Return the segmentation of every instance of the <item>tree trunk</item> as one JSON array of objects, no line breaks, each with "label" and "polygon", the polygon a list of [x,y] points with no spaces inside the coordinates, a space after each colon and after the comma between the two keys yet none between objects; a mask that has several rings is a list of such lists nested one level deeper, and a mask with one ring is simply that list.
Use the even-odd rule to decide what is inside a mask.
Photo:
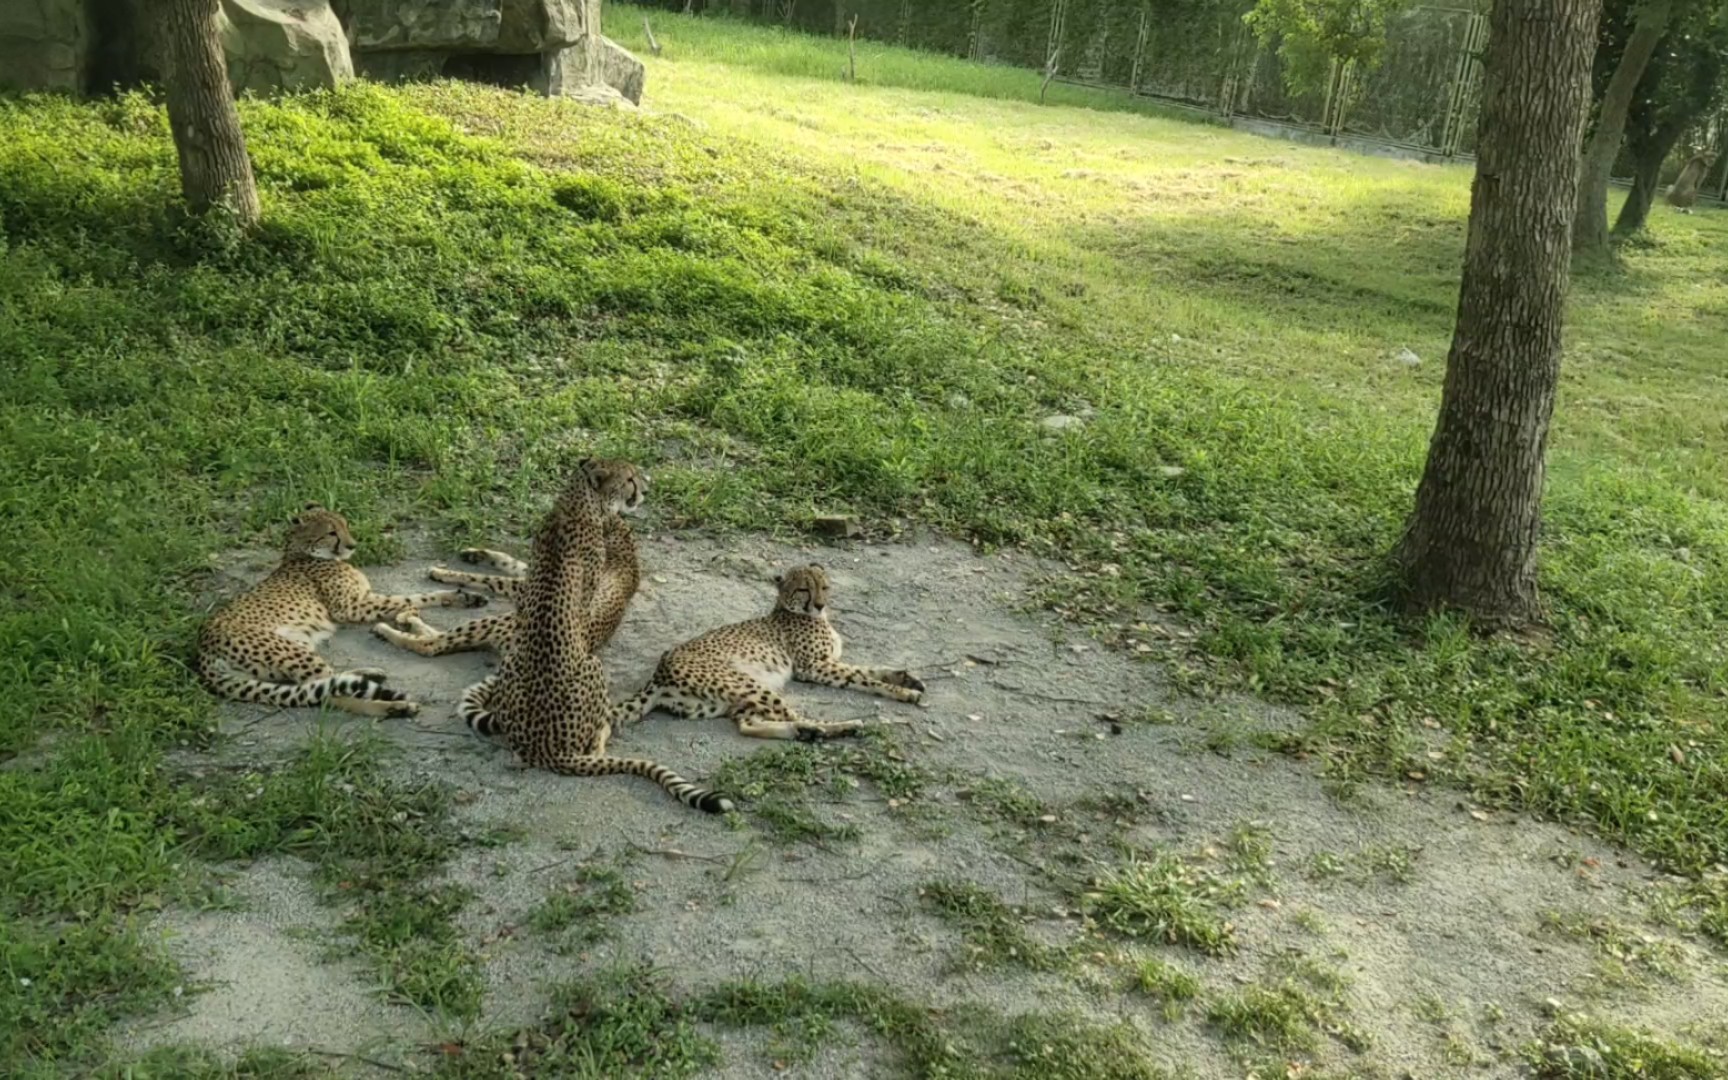
[{"label": "tree trunk", "polygon": [[218,0],[157,0],[166,54],[164,78],[167,109],[179,161],[184,197],[193,213],[202,214],[218,203],[227,205],[241,226],[250,227],[259,221],[260,209],[255,183],[228,77],[216,19]]},{"label": "tree trunk", "polygon": [[1573,230],[1573,250],[1586,254],[1605,254],[1608,244],[1607,193],[1614,161],[1617,157],[1634,93],[1655,48],[1665,34],[1674,0],[1648,0],[1639,14],[1616,69],[1605,90],[1595,126],[1583,155]]},{"label": "tree trunk", "polygon": [[1455,333],[1448,361],[1439,416],[1412,516],[1394,553],[1408,605],[1418,610],[1455,607],[1489,624],[1523,621],[1537,615],[1536,558],[1546,439],[1558,381],[1562,318],[1569,274],[1570,236],[1579,175],[1578,158],[1600,0],[1498,0],[1492,11],[1478,139],[1478,157]]},{"label": "tree trunk", "polygon": [[1661,168],[1684,130],[1676,126],[1661,131],[1648,141],[1629,141],[1629,148],[1632,152],[1634,167],[1633,185],[1613,227],[1613,233],[1618,236],[1631,236],[1643,228],[1660,186]]}]

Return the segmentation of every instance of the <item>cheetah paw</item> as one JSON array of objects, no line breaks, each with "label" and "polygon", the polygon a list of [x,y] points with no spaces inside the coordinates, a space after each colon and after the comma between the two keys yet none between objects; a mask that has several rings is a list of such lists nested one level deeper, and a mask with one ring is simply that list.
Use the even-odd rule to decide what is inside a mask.
[{"label": "cheetah paw", "polygon": [[892,685],[897,686],[921,694],[926,690],[925,684],[910,672],[903,670],[897,670],[889,673],[885,681]]},{"label": "cheetah paw", "polygon": [[489,562],[487,549],[469,548],[459,550],[459,557],[470,564],[476,565]]},{"label": "cheetah paw", "polygon": [[384,714],[388,718],[408,718],[418,715],[421,706],[416,702],[408,701],[392,702]]},{"label": "cheetah paw", "polygon": [[476,608],[484,606],[488,603],[488,598],[482,594],[465,590],[458,590],[457,597],[452,606],[471,608]]},{"label": "cheetah paw", "polygon": [[431,580],[442,583],[453,583],[456,579],[452,576],[458,572],[454,572],[440,563],[428,569],[428,576]]}]

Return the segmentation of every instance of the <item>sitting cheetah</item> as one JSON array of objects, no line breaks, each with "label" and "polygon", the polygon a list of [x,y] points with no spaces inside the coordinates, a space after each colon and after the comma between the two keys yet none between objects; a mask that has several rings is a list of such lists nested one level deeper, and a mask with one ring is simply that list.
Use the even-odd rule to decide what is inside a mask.
[{"label": "sitting cheetah", "polygon": [[731,715],[741,735],[806,741],[854,735],[862,728],[859,722],[824,723],[800,719],[777,692],[791,679],[839,688],[851,688],[909,703],[921,701],[925,686],[907,671],[856,667],[839,661],[843,641],[827,619],[829,584],[824,568],[812,563],[776,577],[779,598],[771,615],[715,629],[664,654],[649,685],[619,708],[626,721],[637,721],[658,707],[684,719],[702,719]]},{"label": "sitting cheetah", "polygon": [[324,702],[361,715],[409,716],[419,708],[402,692],[381,687],[385,674],[377,669],[357,669],[336,674],[314,649],[334,632],[337,623],[358,623],[415,609],[419,605],[476,606],[486,603],[483,596],[451,590],[408,597],[375,594],[363,572],[346,562],[356,549],[346,520],[338,514],[310,503],[288,531],[282,563],[262,582],[214,614],[202,628],[199,644],[199,671],[206,685],[216,694],[230,699],[281,706],[315,706]]},{"label": "sitting cheetah", "polygon": [[[640,566],[637,545],[632,531],[620,512],[608,512],[604,519],[605,558],[591,616],[589,643],[596,652],[612,638],[640,583]],[[442,632],[424,622],[415,611],[398,614],[395,625],[376,623],[372,631],[383,639],[428,657],[481,649],[503,650],[515,625],[515,614],[507,613],[476,619]],[[452,570],[442,566],[432,567],[428,576],[439,582],[482,588],[500,596],[513,599],[528,571],[527,564],[504,552],[470,547],[461,551],[461,558],[472,564],[486,563],[502,573],[486,574]],[[626,512],[634,513],[645,500],[648,478],[644,473],[631,481],[640,485],[628,502]]]},{"label": "sitting cheetah", "polygon": [[463,693],[458,712],[475,733],[501,736],[525,763],[568,775],[589,776],[625,774],[651,778],[686,805],[713,813],[730,811],[732,801],[692,783],[652,761],[605,756],[617,709],[609,700],[604,670],[588,645],[593,605],[605,562],[604,516],[641,504],[641,487],[637,470],[627,462],[585,459],[535,537],[528,575],[513,587],[517,605],[514,629],[505,645],[499,671]]}]

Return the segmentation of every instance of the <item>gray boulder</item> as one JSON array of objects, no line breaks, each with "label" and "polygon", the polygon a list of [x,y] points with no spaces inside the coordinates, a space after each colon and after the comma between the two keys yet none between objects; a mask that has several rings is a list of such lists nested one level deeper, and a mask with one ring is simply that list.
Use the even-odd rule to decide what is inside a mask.
[{"label": "gray boulder", "polygon": [[82,0],[5,0],[0,3],[0,88],[76,92],[83,90],[93,47],[90,25]]},{"label": "gray boulder", "polygon": [[221,32],[230,78],[236,91],[270,92],[331,87],[354,76],[353,68],[344,31],[327,0],[221,0]]},{"label": "gray boulder", "polygon": [[598,62],[600,79],[605,84],[616,90],[634,105],[640,105],[645,85],[645,65],[624,47],[603,36],[599,39]]},{"label": "gray boulder", "polygon": [[344,6],[351,47],[358,53],[398,50],[425,50],[514,54],[541,54],[578,43],[591,28],[598,32],[600,0],[348,0]]}]

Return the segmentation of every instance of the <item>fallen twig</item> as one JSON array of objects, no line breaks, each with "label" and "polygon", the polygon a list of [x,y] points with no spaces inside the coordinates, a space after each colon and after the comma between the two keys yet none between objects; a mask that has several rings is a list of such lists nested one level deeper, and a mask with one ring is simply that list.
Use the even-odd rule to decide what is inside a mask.
[{"label": "fallen twig", "polygon": [[733,856],[712,856],[686,852],[673,848],[650,848],[636,843],[624,837],[624,843],[634,851],[640,854],[653,855],[674,859],[682,859],[700,861],[712,863],[731,863]]},{"label": "fallen twig", "polygon": [[406,1067],[392,1064],[362,1055],[314,1048],[308,1048],[309,1053],[327,1058],[359,1062],[387,1071],[401,1073],[411,1071]]}]

